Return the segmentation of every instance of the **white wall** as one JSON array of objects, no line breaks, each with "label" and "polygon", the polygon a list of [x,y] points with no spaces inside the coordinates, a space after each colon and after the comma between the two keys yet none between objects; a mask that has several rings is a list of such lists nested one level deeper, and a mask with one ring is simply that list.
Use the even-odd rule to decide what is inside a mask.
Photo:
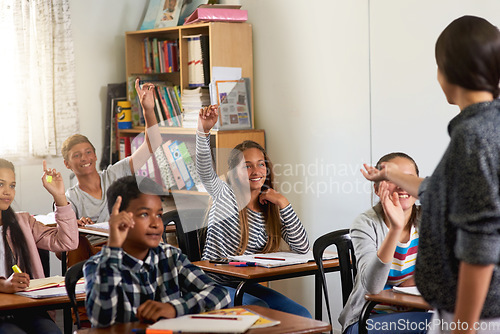
[{"label": "white wall", "polygon": [[[359,172],[361,163],[376,161],[381,155],[394,150],[402,150],[415,157],[424,176],[431,173],[448,142],[446,127],[449,120],[457,113],[457,109],[447,105],[435,79],[434,44],[439,33],[452,19],[467,13],[481,15],[500,26],[500,2],[496,0],[406,0],[309,0],[241,0],[244,9],[248,10],[249,22],[253,24],[254,42],[255,117],[257,127],[266,130],[267,146],[272,160],[277,165],[278,181],[308,230],[311,242],[328,231],[349,227],[354,217],[370,206],[370,184],[364,181]],[[148,0],[70,0],[77,70],[77,90],[81,131],[95,144],[100,158],[103,136],[103,126],[107,84],[125,81],[124,48],[124,31],[138,29]],[[51,198],[40,185],[41,161],[34,161],[27,164],[18,163],[18,189],[17,202],[22,209],[35,213],[50,212]],[[313,313],[313,278],[302,278],[271,283],[273,287],[302,303]],[[340,283],[336,274],[328,274],[335,320],[341,310]],[[62,159],[49,159],[50,165],[63,170]]]},{"label": "white wall", "polygon": [[[370,207],[369,183],[364,181],[358,170],[362,162],[375,162],[384,154],[393,151],[404,151],[413,156],[419,165],[422,176],[430,175],[448,143],[447,124],[459,109],[448,105],[437,83],[434,55],[434,44],[439,34],[453,19],[468,13],[483,16],[500,27],[500,2],[495,0],[484,1],[464,0],[374,0],[312,0],[307,2],[296,0],[242,0],[243,8],[248,10],[249,22],[253,24],[254,42],[255,117],[257,126],[266,130],[267,146],[272,160],[276,163],[310,167],[311,174],[302,175],[301,171],[279,176],[278,180],[284,185],[296,185],[298,190],[287,194],[308,231],[311,241],[329,231],[349,227],[355,217]],[[273,282],[272,286],[305,305],[313,314],[313,278],[304,278]],[[333,307],[334,328],[341,329],[336,320],[342,307],[338,274],[329,274],[330,297]],[[325,182],[340,182],[340,191],[334,188],[319,194],[300,186],[305,182],[321,188]],[[316,176],[315,169],[329,166],[329,172]]]}]

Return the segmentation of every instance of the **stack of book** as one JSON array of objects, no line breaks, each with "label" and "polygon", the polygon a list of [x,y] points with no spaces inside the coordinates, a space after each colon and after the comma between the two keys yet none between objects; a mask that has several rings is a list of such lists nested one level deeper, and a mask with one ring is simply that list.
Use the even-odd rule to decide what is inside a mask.
[{"label": "stack of book", "polygon": [[194,89],[184,89],[182,93],[181,99],[183,108],[183,128],[196,128],[200,109],[206,106],[210,105],[210,97],[208,88],[199,87]]}]

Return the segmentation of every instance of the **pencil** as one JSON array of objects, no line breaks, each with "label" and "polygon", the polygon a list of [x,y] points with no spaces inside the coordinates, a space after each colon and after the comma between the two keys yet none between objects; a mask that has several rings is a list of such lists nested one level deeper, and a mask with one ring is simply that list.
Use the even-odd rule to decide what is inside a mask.
[{"label": "pencil", "polygon": [[193,315],[189,317],[193,319],[202,319],[219,320],[240,320],[240,318],[234,317],[222,317],[218,316],[202,315]]}]

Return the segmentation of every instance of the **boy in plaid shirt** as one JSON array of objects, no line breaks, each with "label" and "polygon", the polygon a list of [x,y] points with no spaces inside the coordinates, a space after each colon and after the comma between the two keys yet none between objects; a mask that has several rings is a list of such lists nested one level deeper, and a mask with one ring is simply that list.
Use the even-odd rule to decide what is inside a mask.
[{"label": "boy in plaid shirt", "polygon": [[153,181],[145,178],[138,187],[135,176],[128,176],[116,180],[107,191],[108,205],[111,214],[109,222],[110,227],[108,244],[99,253],[90,258],[84,267],[87,297],[86,308],[92,327],[104,327],[119,323],[135,321],[155,322],[161,318],[172,318],[186,314],[198,313],[225,307],[231,301],[228,292],[214,282],[201,270],[190,262],[178,248],[160,242],[163,230],[161,199]]}]

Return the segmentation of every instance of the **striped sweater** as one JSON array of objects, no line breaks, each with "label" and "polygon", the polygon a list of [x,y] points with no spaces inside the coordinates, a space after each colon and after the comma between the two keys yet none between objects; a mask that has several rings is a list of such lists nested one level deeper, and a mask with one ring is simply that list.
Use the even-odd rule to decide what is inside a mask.
[{"label": "striped sweater", "polygon": [[[234,192],[230,186],[219,178],[213,169],[209,138],[196,135],[196,167],[202,182],[214,202],[209,210],[206,240],[202,258],[204,260],[227,257],[236,254],[240,239],[240,234],[238,206]],[[306,253],[309,249],[309,243],[307,234],[301,222],[290,204],[284,208],[280,210],[281,225],[281,235],[292,251],[299,253]],[[247,247],[244,254],[252,254],[262,252],[266,244],[268,237],[265,227],[264,215],[260,212],[256,212],[246,208],[248,216],[249,230],[249,238]]]},{"label": "striped sweater", "polygon": [[[414,276],[416,259],[417,255],[419,239],[417,228],[412,225],[410,233],[410,239],[404,243],[398,242],[391,265],[387,281],[384,289],[390,289],[395,286],[398,286],[405,281]],[[382,313],[400,311],[406,311],[410,309],[406,308],[396,307],[392,305],[379,304],[373,309],[378,313]]]}]

